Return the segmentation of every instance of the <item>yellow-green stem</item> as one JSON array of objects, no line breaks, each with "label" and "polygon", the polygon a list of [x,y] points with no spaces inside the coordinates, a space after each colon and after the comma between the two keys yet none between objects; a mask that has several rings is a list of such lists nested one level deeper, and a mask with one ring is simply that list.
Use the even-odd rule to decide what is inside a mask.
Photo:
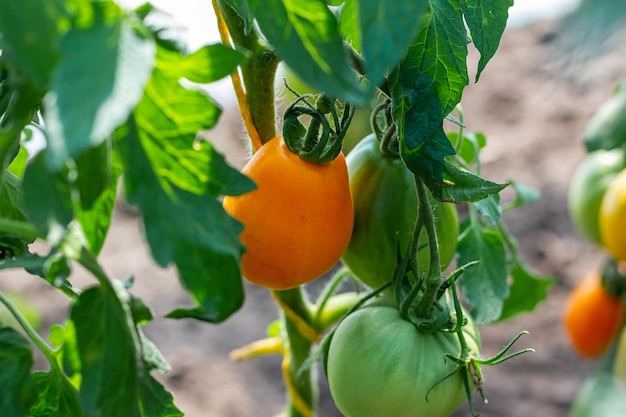
[{"label": "yellow-green stem", "polygon": [[[283,312],[281,316],[281,320],[286,363],[284,371],[288,394],[285,417],[313,417],[317,408],[318,392],[314,369],[310,367],[299,373],[300,368],[309,355],[312,347],[312,341],[300,332],[297,325]],[[306,296],[301,286],[294,289],[283,291],[276,291],[275,296],[280,298],[280,302],[285,304],[303,320],[308,323],[312,324],[312,317]]]},{"label": "yellow-green stem", "polygon": [[235,47],[245,49],[250,53],[250,57],[241,67],[241,71],[246,93],[247,102],[253,121],[262,143],[265,143],[276,136],[275,92],[274,85],[279,59],[277,55],[259,36],[253,27],[246,33],[244,21],[231,7],[222,0],[217,0],[218,4],[228,28]]}]

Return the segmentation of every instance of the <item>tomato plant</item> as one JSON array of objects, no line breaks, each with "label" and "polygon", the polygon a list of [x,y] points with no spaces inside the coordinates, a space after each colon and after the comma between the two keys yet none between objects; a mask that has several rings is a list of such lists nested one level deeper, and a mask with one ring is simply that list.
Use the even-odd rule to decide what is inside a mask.
[{"label": "tomato plant", "polygon": [[[354,203],[354,228],[350,242],[342,257],[343,262],[359,280],[373,288],[377,288],[391,281],[397,262],[398,250],[404,251],[407,247],[418,216],[418,200],[412,173],[406,167],[398,155],[384,155],[380,150],[380,144],[375,135],[371,134],[359,142],[347,157],[350,186]],[[437,235],[441,269],[447,268],[452,261],[456,252],[459,227],[456,205],[449,203],[440,203],[430,196]],[[423,271],[428,270],[430,253],[427,249],[427,237],[424,233],[420,238],[418,245],[420,249],[418,259],[419,268]]]},{"label": "tomato plant", "polygon": [[623,170],[626,164],[622,149],[600,150],[590,153],[578,166],[570,181],[568,199],[569,212],[573,224],[581,235],[596,245],[602,246],[602,242],[600,230],[600,209],[603,197],[612,180]]},{"label": "tomato plant", "polygon": [[[474,73],[477,81],[495,52],[506,25],[511,1],[385,0],[306,1],[214,0],[213,5],[222,42],[191,50],[177,36],[176,25],[148,2],[132,10],[113,0],[0,0],[0,270],[22,269],[67,297],[68,317],[50,328],[50,340],[44,340],[2,289],[0,299],[17,324],[0,329],[0,401],[3,417],[94,416],[181,417],[173,397],[152,373],[169,371],[169,364],[141,329],[156,313],[136,295],[132,279],[121,281],[109,275],[99,259],[119,198],[137,210],[148,249],[157,266],[173,269],[190,302],[164,314],[166,318],[218,324],[235,314],[245,302],[242,276],[270,288],[281,315],[268,338],[237,351],[240,359],[273,352],[282,355],[284,384],[288,393],[285,414],[294,417],[312,417],[317,407],[316,379],[311,367],[334,340],[332,367],[350,365],[334,356],[352,343],[341,334],[370,309],[384,311],[372,325],[394,332],[407,328],[414,339],[401,343],[412,350],[403,355],[426,363],[436,355],[456,369],[450,377],[432,386],[433,412],[448,413],[467,397],[471,405],[471,386],[482,392],[481,364],[497,364],[517,354],[478,359],[477,327],[533,310],[545,296],[552,280],[535,275],[522,259],[514,239],[502,222],[501,213],[533,200],[536,195],[516,182],[497,183],[481,176],[480,151],[487,144],[484,133],[464,131],[461,97],[469,82],[468,39],[481,55]],[[229,165],[211,138],[222,108],[203,88],[229,75],[254,156],[242,172]],[[377,156],[363,172],[375,172],[382,183],[354,181],[358,195],[356,231],[342,146],[356,109],[372,115],[372,133],[396,152],[396,157]],[[337,293],[353,273],[339,263],[335,274],[322,281],[319,297],[313,300],[302,284],[326,274],[337,262],[351,239],[354,246],[346,252],[346,263],[371,286],[386,285],[392,306],[357,308],[377,294],[376,290]],[[276,105],[275,89],[278,65],[285,65],[316,94],[295,95],[285,110]],[[93,278],[90,283],[75,283],[74,272],[78,265]],[[35,350],[50,364],[46,371],[33,371]],[[417,384],[426,389],[441,373],[422,369],[415,373],[433,378]],[[499,193],[512,184],[515,200],[501,204]],[[363,336],[363,346],[381,341],[375,333]],[[386,190],[386,174],[404,193]],[[458,226],[456,207],[463,205],[467,215]],[[458,132],[444,130],[445,119],[457,124]],[[376,203],[389,212],[377,220]],[[42,137],[42,147],[32,147],[31,137]],[[423,341],[439,351],[418,351]],[[453,399],[448,409],[441,405],[444,394]],[[361,251],[362,230],[370,230]],[[355,161],[371,151],[356,150]],[[334,388],[342,378],[329,374]],[[368,149],[373,137],[358,146]],[[375,269],[379,256],[385,269]],[[379,239],[379,251],[369,238]],[[45,248],[36,252],[33,242]]]},{"label": "tomato plant", "polygon": [[281,136],[268,142],[257,151],[241,172],[254,180],[258,188],[242,196],[228,196],[223,200],[226,211],[245,225],[240,239],[247,246],[241,262],[242,275],[255,284],[282,290],[296,287],[321,276],[335,266],[350,240],[354,213],[345,159],[342,154],[328,164],[318,164],[302,160],[299,156],[289,150]]},{"label": "tomato plant", "polygon": [[592,271],[578,283],[576,287],[569,295],[565,306],[564,321],[566,330],[572,344],[577,352],[583,357],[597,357],[605,352],[616,337],[623,317],[624,305],[622,299],[611,295],[603,288],[601,277],[598,271]]}]

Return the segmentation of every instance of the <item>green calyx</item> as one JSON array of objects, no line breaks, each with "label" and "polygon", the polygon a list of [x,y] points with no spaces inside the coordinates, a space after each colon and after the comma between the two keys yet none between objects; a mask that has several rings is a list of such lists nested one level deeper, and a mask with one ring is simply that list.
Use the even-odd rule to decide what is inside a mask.
[{"label": "green calyx", "polygon": [[[288,149],[306,161],[321,164],[328,163],[336,159],[342,149],[342,143],[355,111],[354,107],[346,103],[342,104],[326,95],[322,94],[317,99],[314,106],[307,100],[313,97],[312,95],[299,96],[294,102],[289,105],[284,114],[283,137]],[[307,127],[299,120],[303,117],[309,118],[309,122]]]}]

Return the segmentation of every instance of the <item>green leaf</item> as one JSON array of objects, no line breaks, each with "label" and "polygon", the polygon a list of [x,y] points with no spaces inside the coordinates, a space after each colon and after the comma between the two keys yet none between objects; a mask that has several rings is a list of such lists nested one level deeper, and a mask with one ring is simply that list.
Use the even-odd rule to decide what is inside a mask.
[{"label": "green leaf", "polygon": [[12,328],[0,328],[0,370],[0,407],[3,417],[21,417],[25,416],[28,410],[36,400],[37,396],[34,382],[30,373],[34,362],[32,350],[29,343],[23,336]]},{"label": "green leaf", "polygon": [[396,64],[404,54],[416,35],[420,21],[420,17],[426,8],[428,0],[399,1],[377,0],[358,0],[358,12],[360,28],[362,53],[365,60],[366,72],[372,90],[382,82],[387,70]]},{"label": "green leaf", "polygon": [[[419,145],[414,148],[410,148],[405,140],[401,141],[400,156],[408,168],[414,173],[421,177],[432,190],[436,189],[441,186],[444,179],[443,173],[446,162],[444,160],[445,156],[453,155],[455,151],[454,148],[445,134],[441,125],[434,130],[433,135],[424,139]],[[404,123],[400,123],[400,128],[404,130]]]},{"label": "green leaf", "polygon": [[24,200],[27,217],[47,240],[52,243],[58,242],[63,235],[68,224],[73,218],[74,213],[73,209],[77,197],[67,177],[67,172],[50,172],[46,162],[47,150],[39,153],[28,166],[24,174],[23,185]]},{"label": "green leaf", "polygon": [[21,74],[22,82],[31,83],[41,92],[47,91],[52,71],[60,56],[58,43],[62,33],[61,28],[64,22],[62,11],[58,8],[59,2],[44,0],[23,0],[18,2],[13,0],[0,0],[0,32],[2,36],[0,40],[0,47],[3,59],[7,61],[7,66]]},{"label": "green leaf", "polygon": [[489,220],[492,225],[496,225],[499,223],[502,212],[502,208],[500,205],[500,198],[499,194],[493,194],[478,201],[471,203],[477,210],[480,214],[484,216]]},{"label": "green leaf", "polygon": [[77,391],[67,378],[53,367],[50,372],[44,372],[40,371],[33,373],[33,378],[37,386],[38,397],[37,401],[28,413],[28,417],[82,417],[84,414],[79,400]]},{"label": "green leaf", "polygon": [[461,225],[461,232],[458,244],[459,264],[464,265],[473,261],[480,261],[477,265],[465,272],[459,281],[459,287],[465,300],[471,307],[471,314],[476,320],[477,324],[482,325],[496,321],[501,315],[503,302],[509,295],[509,287],[507,281],[508,274],[506,262],[507,256],[500,231],[496,228],[486,227],[479,222],[472,223],[466,220]]},{"label": "green leaf", "polygon": [[22,180],[9,171],[4,173],[1,179],[2,183],[0,190],[0,217],[22,221],[26,220],[25,211],[22,193]]},{"label": "green leaf", "polygon": [[457,144],[457,154],[466,164],[470,165],[476,163],[478,160],[480,151],[487,145],[487,139],[485,135],[481,133],[468,133],[464,134],[459,143],[457,131],[448,134],[449,139],[454,143]]},{"label": "green leaf", "polygon": [[505,320],[518,314],[533,311],[538,304],[547,298],[549,289],[555,282],[553,277],[540,276],[535,274],[524,264],[514,263],[510,271],[510,275],[512,279],[512,283],[510,286],[510,294],[504,301],[501,314],[499,321]]},{"label": "green leaf", "polygon": [[247,55],[240,51],[235,50],[222,44],[206,45],[190,55],[181,55],[175,51],[171,51],[161,48],[158,49],[157,66],[165,76],[167,78],[176,79],[185,78],[195,83],[206,84],[222,79],[232,73],[240,65],[246,60]]},{"label": "green leaf", "polygon": [[[17,177],[22,178],[26,165],[28,161],[28,152],[24,146],[20,146],[18,152],[13,159],[8,167],[8,170]],[[31,132],[28,128],[27,128],[24,133]],[[1,110],[0,109],[0,114],[3,114]]]},{"label": "green leaf", "polygon": [[461,0],[462,9],[474,43],[481,55],[476,76],[477,81],[489,60],[493,57],[498,47],[508,19],[508,10],[513,4],[514,0]]},{"label": "green leaf", "polygon": [[440,183],[427,183],[433,194],[438,200],[446,202],[453,202],[458,204],[478,201],[499,192],[506,187],[509,183],[501,184],[495,183],[484,179],[474,174],[469,171],[458,168],[452,164],[444,160],[444,168],[445,172],[444,181]]},{"label": "green leaf", "polygon": [[347,42],[357,51],[361,52],[361,35],[359,23],[359,18],[357,10],[357,2],[360,0],[346,0],[342,6],[339,21],[340,32],[341,32]]},{"label": "green leaf", "polygon": [[172,398],[147,372],[141,353],[140,339],[128,307],[129,295],[120,285],[103,285],[90,288],[83,292],[72,308],[71,319],[75,328],[76,340],[81,366],[82,379],[79,395],[85,414],[106,417],[126,416],[133,417],[183,416],[181,412],[173,405]]},{"label": "green leaf", "polygon": [[410,149],[422,146],[422,142],[433,136],[436,129],[439,129],[444,119],[460,101],[463,90],[468,83],[468,77],[466,64],[468,39],[460,7],[455,1],[444,0],[431,2],[430,9],[423,15],[419,32],[409,49],[405,58],[391,75],[390,80],[394,103],[394,115],[397,121],[404,118],[400,132],[401,138]]},{"label": "green leaf", "polygon": [[305,2],[297,0],[248,0],[261,30],[286,64],[308,85],[317,91],[330,93],[336,97],[355,104],[366,104],[366,95],[350,65],[349,58],[344,48],[342,38],[339,32],[337,20],[323,0],[309,0]]},{"label": "green leaf", "polygon": [[515,191],[515,200],[507,204],[503,207],[503,211],[507,211],[538,200],[540,198],[541,194],[540,190],[526,186],[518,182],[514,181],[509,181]]},{"label": "green leaf", "polygon": [[243,299],[243,289],[238,265],[243,249],[238,237],[243,227],[225,213],[218,199],[221,195],[239,195],[254,188],[253,182],[228,165],[223,156],[218,153],[209,142],[196,139],[196,132],[212,127],[217,121],[219,110],[204,93],[183,88],[178,79],[192,72],[181,56],[178,69],[172,67],[176,61],[168,55],[166,60],[160,50],[157,66],[143,98],[116,143],[124,166],[125,191],[129,202],[138,206],[141,211],[147,239],[156,262],[163,267],[175,263],[182,283],[199,309],[194,315],[205,320],[221,322],[240,307]]},{"label": "green leaf", "polygon": [[[88,148],[101,144],[121,124],[125,121],[142,96],[144,86],[149,79],[154,65],[155,46],[152,39],[140,31],[138,23],[132,20],[130,15],[123,15],[113,1],[93,2],[93,20],[87,25],[73,27],[63,39],[60,45],[63,58],[59,63],[52,78],[51,87],[44,100],[48,140],[48,163],[57,170],[68,158],[76,156]],[[89,76],[76,76],[82,73]]]},{"label": "green leaf", "polygon": [[77,173],[76,184],[80,198],[80,205],[75,217],[80,224],[89,248],[92,253],[97,255],[103,247],[110,225],[117,195],[118,178],[121,173],[121,165],[113,153],[110,142],[106,141],[97,147],[91,148],[84,152],[75,160]]}]

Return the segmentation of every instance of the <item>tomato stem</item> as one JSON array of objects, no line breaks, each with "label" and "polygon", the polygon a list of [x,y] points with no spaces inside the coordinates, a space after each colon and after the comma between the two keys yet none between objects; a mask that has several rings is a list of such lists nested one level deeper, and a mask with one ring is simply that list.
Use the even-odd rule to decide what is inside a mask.
[{"label": "tomato stem", "polygon": [[[424,283],[425,288],[422,297],[415,308],[415,312],[418,318],[422,319],[426,319],[430,318],[432,308],[436,300],[442,280],[439,251],[434,219],[425,184],[418,176],[414,176],[418,199],[418,220],[422,222],[428,237],[428,247],[430,254],[428,271]],[[418,245],[419,239],[414,239],[413,245]]]},{"label": "tomato stem", "polygon": [[227,26],[234,44],[238,48],[247,49],[251,54],[248,60],[241,65],[241,72],[246,92],[246,102],[261,143],[265,143],[276,136],[275,113],[275,92],[274,85],[279,59],[276,53],[263,42],[254,28],[246,31],[244,20],[223,0],[215,0]]},{"label": "tomato stem", "polygon": [[[310,355],[313,342],[308,336],[302,334],[300,320],[310,325],[313,319],[308,300],[302,287],[297,287],[293,289],[282,291],[273,291],[272,293],[281,308],[281,336],[283,340],[283,376],[288,392],[285,417],[314,417],[318,399],[317,385],[314,372],[311,368],[300,368]],[[294,321],[292,312],[298,315],[298,320]]]}]

